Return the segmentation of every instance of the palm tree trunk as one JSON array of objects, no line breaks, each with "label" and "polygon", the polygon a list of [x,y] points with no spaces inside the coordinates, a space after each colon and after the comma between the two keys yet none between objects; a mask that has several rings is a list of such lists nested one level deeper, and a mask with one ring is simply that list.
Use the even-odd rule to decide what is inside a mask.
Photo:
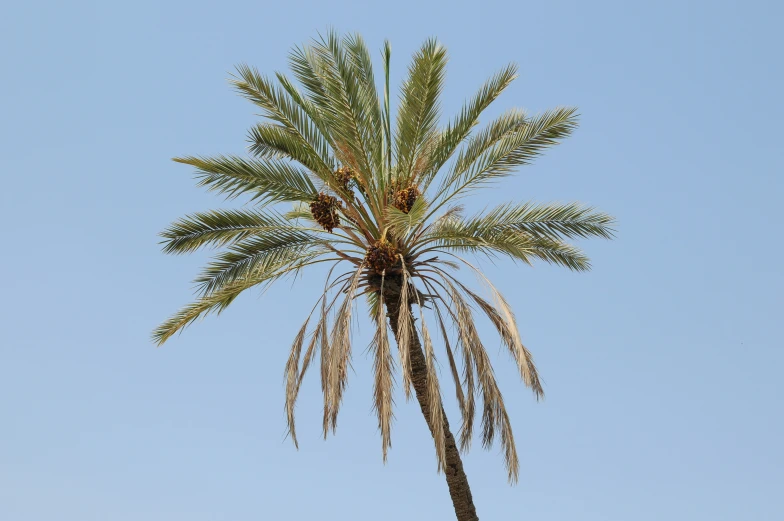
[{"label": "palm tree trunk", "polygon": [[[441,408],[443,416],[446,460],[445,471],[446,479],[450,494],[458,521],[478,521],[478,517],[474,506],[470,489],[455,439],[449,428],[449,423],[442,404]],[[425,356],[416,330],[413,330],[410,341],[410,356],[412,384],[423,415],[432,435],[433,431],[427,394],[427,373]],[[411,313],[410,309],[401,310],[399,304],[399,291],[395,291],[395,285],[391,284],[385,287],[384,295],[391,327],[396,339],[399,313],[403,312]]]}]

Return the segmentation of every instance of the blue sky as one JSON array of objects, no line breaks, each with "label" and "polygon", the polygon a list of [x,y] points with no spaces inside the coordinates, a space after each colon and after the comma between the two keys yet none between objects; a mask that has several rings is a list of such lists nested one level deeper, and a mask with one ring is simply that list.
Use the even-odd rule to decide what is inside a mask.
[{"label": "blue sky", "polygon": [[400,80],[411,54],[427,36],[438,36],[450,51],[449,83],[442,105],[449,116],[490,74],[511,60],[520,64],[521,76],[489,114],[518,105],[534,112],[562,104],[580,107],[581,127],[575,136],[517,175],[471,201],[477,207],[509,200],[584,201],[618,216],[618,240],[584,242],[595,268],[586,275],[543,266],[483,265],[511,301],[546,383],[547,399],[538,404],[518,382],[507,356],[494,357],[516,433],[523,468],[518,486],[507,486],[499,450],[477,447],[464,459],[480,518],[599,521],[775,520],[784,515],[782,295],[784,276],[781,266],[782,132],[781,4],[776,2],[432,2],[166,3],[142,2],[18,2],[3,6],[1,20],[0,216],[5,224],[0,265],[3,276],[0,318],[0,519],[12,521],[194,521],[270,519],[449,519],[454,514],[418,407],[398,396],[390,462],[383,466],[371,401],[370,361],[362,354],[369,327],[358,331],[355,367],[336,437],[320,440],[320,394],[316,378],[307,381],[298,409],[299,452],[284,438],[283,367],[291,340],[314,299],[320,272],[240,300],[222,317],[203,320],[159,350],[148,341],[151,328],[191,297],[189,282],[207,256],[167,257],[159,252],[157,232],[184,213],[225,205],[219,198],[196,189],[189,168],[169,161],[175,155],[242,153],[255,110],[226,86],[234,65],[245,61],[268,73],[283,69],[288,49],[329,27],[362,33],[375,50],[389,37],[393,46],[393,80]]}]

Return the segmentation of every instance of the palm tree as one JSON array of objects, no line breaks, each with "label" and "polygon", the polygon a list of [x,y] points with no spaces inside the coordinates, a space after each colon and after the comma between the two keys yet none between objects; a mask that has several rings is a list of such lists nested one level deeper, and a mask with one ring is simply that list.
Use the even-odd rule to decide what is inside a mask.
[{"label": "palm tree", "polygon": [[[352,352],[351,330],[355,300],[364,297],[375,332],[370,348],[374,358],[374,399],[384,460],[391,443],[394,373],[399,370],[405,397],[415,396],[433,437],[438,471],[444,472],[458,521],[478,519],[459,453],[469,448],[473,435],[477,393],[481,394],[481,439],[487,449],[499,436],[510,483],[518,479],[519,462],[508,414],[488,355],[475,326],[474,312],[485,314],[514,359],[523,381],[539,399],[544,393],[531,354],[522,343],[512,311],[503,296],[464,254],[505,257],[528,264],[538,260],[580,271],[590,269],[587,257],[564,239],[612,236],[612,217],[577,203],[561,204],[507,203],[473,216],[465,216],[460,199],[506,176],[570,134],[578,124],[575,109],[561,108],[530,116],[518,109],[506,112],[476,132],[480,115],[516,77],[516,66],[509,65],[490,78],[446,127],[440,127],[439,99],[445,83],[446,50],[435,40],[428,40],[414,56],[402,88],[394,123],[390,113],[390,45],[383,46],[383,100],[379,95],[368,50],[361,36],[328,34],[306,46],[293,49],[288,59],[299,86],[279,72],[275,82],[247,66],[240,66],[230,83],[260,109],[268,120],[251,128],[249,135],[251,157],[182,157],[174,160],[195,167],[200,185],[231,198],[246,196],[255,204],[253,209],[218,210],[186,216],[162,232],[164,252],[178,255],[206,247],[225,247],[197,278],[199,297],[158,327],[152,335],[158,346],[201,316],[227,308],[240,293],[323,262],[330,266],[323,292],[295,337],[285,369],[287,430],[296,446],[294,406],[304,375],[319,356],[323,402],[323,435],[335,430]],[[457,440],[445,414],[432,334],[426,316],[442,340],[462,419]],[[490,297],[480,295],[457,275],[460,268],[475,275]],[[387,336],[390,329],[397,344],[397,362]],[[288,211],[279,209],[279,203],[289,203]]]}]

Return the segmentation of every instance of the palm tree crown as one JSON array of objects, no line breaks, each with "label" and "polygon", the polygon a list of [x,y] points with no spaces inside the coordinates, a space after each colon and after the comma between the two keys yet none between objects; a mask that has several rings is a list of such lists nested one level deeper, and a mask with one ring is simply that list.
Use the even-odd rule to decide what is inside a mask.
[{"label": "palm tree crown", "polygon": [[[475,326],[474,313],[485,314],[514,359],[523,382],[540,398],[544,393],[531,355],[521,341],[514,315],[503,296],[465,254],[510,258],[528,264],[538,260],[580,271],[590,269],[587,257],[565,240],[595,236],[611,238],[613,218],[580,204],[507,203],[472,216],[465,216],[460,199],[530,163],[546,149],[569,135],[578,124],[574,108],[559,108],[533,116],[513,108],[477,130],[480,115],[515,80],[517,67],[509,65],[490,78],[447,125],[440,125],[439,99],[445,83],[446,51],[436,40],[428,40],[415,54],[400,92],[396,118],[391,117],[389,81],[391,47],[383,46],[383,94],[378,94],[369,51],[360,36],[330,34],[292,51],[289,58],[296,84],[283,74],[275,73],[275,81],[244,65],[230,81],[237,91],[261,109],[266,119],[249,130],[251,157],[181,157],[174,160],[196,168],[200,185],[231,198],[245,196],[255,204],[251,207],[186,215],[162,232],[165,253],[183,254],[205,247],[224,247],[197,278],[198,298],[155,329],[153,337],[159,345],[201,316],[223,310],[243,291],[268,284],[319,262],[331,266],[322,294],[295,337],[286,367],[286,409],[289,431],[296,445],[294,405],[307,368],[319,364],[324,402],[323,432],[334,430],[347,380],[355,300],[365,300],[375,331],[371,346],[374,359],[374,400],[385,459],[390,445],[394,375],[397,371],[407,398],[414,387],[434,439],[439,469],[445,469],[451,436],[442,406],[441,387],[433,343],[434,331],[441,339],[462,418],[459,436],[460,450],[467,450],[472,438],[477,394],[481,395],[481,439],[486,448],[500,437],[510,482],[518,479],[519,463],[509,419],[488,355]],[[458,277],[458,269],[476,276],[489,296],[483,297]],[[390,346],[389,330],[397,342],[396,356]],[[418,366],[412,358],[425,354]]]}]

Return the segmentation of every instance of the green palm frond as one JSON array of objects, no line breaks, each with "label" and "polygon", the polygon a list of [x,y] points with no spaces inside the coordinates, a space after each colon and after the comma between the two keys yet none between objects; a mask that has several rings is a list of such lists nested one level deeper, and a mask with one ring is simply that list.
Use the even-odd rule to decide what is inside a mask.
[{"label": "green palm frond", "polygon": [[576,202],[563,204],[553,203],[540,204],[527,202],[520,204],[503,204],[477,217],[470,219],[468,227],[472,229],[492,231],[493,230],[514,230],[537,236],[558,240],[565,238],[573,239],[578,238],[599,237],[607,239],[613,238],[614,232],[612,227],[615,221],[613,217]]},{"label": "green palm frond", "polygon": [[384,43],[382,52],[384,75],[384,103],[383,114],[384,156],[385,156],[383,181],[379,188],[384,191],[386,190],[386,181],[391,174],[392,166],[392,146],[393,138],[391,130],[390,91],[390,76],[391,44],[387,39]]},{"label": "green palm frond", "polygon": [[289,65],[295,77],[303,87],[308,100],[318,111],[326,121],[329,113],[331,112],[331,102],[322,78],[321,65],[312,47],[308,46],[303,46],[299,47],[294,47],[289,54]]},{"label": "green palm frond", "polygon": [[206,212],[199,212],[182,218],[174,223],[160,234],[164,239],[163,243],[163,252],[178,254],[189,253],[206,246],[219,247],[244,239],[252,235],[257,235],[269,232],[273,233],[281,228],[292,228],[290,224],[281,216],[260,210],[243,210],[217,210]]},{"label": "green palm frond", "polygon": [[311,211],[308,204],[302,203],[295,203],[294,207],[289,211],[283,214],[283,217],[287,220],[292,221],[296,221],[303,220],[315,226],[318,226],[313,218]]},{"label": "green palm frond", "polygon": [[439,98],[443,90],[447,60],[446,50],[434,39],[429,39],[415,55],[407,79],[402,87],[400,108],[398,112],[395,148],[397,162],[400,175],[405,181],[416,175],[417,170],[424,171],[427,159],[428,145],[437,141],[437,126],[440,113]]},{"label": "green palm frond", "polygon": [[304,171],[291,164],[275,160],[265,160],[245,159],[233,156],[201,157],[188,156],[173,159],[177,162],[194,166],[197,170],[196,175],[199,180],[199,185],[232,198],[245,194],[250,194],[253,200],[264,202],[297,201],[313,201],[318,194],[312,182]]},{"label": "green palm frond", "polygon": [[536,237],[531,247],[531,256],[551,264],[567,268],[574,271],[588,271],[592,268],[588,257],[578,248],[562,241],[543,237]]},{"label": "green palm frond", "polygon": [[326,252],[324,248],[317,248],[324,242],[312,234],[295,228],[279,228],[259,236],[254,236],[230,245],[228,250],[217,255],[194,281],[198,286],[202,294],[210,294],[225,285],[249,276],[254,273],[272,273],[277,270],[308,261]]},{"label": "green palm frond", "polygon": [[442,181],[436,192],[443,195],[447,195],[447,189],[454,186],[459,187],[463,185],[469,177],[472,166],[496,146],[503,139],[517,134],[526,126],[527,118],[525,111],[517,109],[510,109],[495,119],[480,131],[463,142],[463,146],[459,149],[453,165]]},{"label": "green palm frond", "polygon": [[578,122],[577,108],[565,107],[548,111],[528,119],[523,129],[501,143],[501,151],[507,153],[500,153],[496,156],[498,159],[491,162],[493,172],[509,173],[516,167],[529,164],[547,148],[556,145],[571,134],[577,127]]},{"label": "green palm frond", "polygon": [[421,176],[424,189],[426,190],[432,179],[469,135],[472,129],[478,124],[480,116],[484,111],[512,82],[517,76],[517,66],[513,64],[509,65],[491,77],[464,107],[454,121],[448,125],[439,137],[438,143],[431,154],[425,173]]},{"label": "green palm frond", "polygon": [[577,248],[558,240],[533,235],[509,228],[491,229],[476,227],[474,222],[454,218],[445,220],[426,234],[419,245],[428,246],[419,251],[419,254],[434,251],[453,251],[487,255],[490,259],[502,254],[530,265],[535,258],[578,271],[587,271],[591,266],[586,256]]},{"label": "green palm frond", "polygon": [[391,230],[396,237],[404,237],[412,230],[421,225],[425,217],[429,207],[424,197],[420,197],[414,203],[407,214],[394,207],[387,207],[386,220]]},{"label": "green palm frond", "polygon": [[242,95],[264,110],[262,115],[282,125],[302,146],[307,147],[309,153],[314,159],[314,167],[313,171],[322,175],[328,175],[333,169],[334,163],[331,156],[328,142],[303,108],[294,102],[285,90],[275,86],[267,79],[260,75],[258,71],[245,65],[241,65],[236,68],[239,76],[230,81],[238,91]]},{"label": "green palm frond", "polygon": [[[160,325],[153,331],[152,338],[155,343],[160,346],[174,335],[198,319],[212,312],[219,313],[225,309],[244,291],[260,284],[272,281],[275,277],[268,274],[257,273],[251,277],[237,280],[222,287],[217,291],[199,298],[194,302],[184,307],[179,311]],[[281,277],[285,273],[281,272],[276,277]]]},{"label": "green palm frond", "polygon": [[576,108],[559,108],[526,120],[522,112],[512,111],[503,117],[486,132],[470,143],[465,154],[460,154],[454,171],[446,178],[439,191],[444,201],[451,199],[463,193],[508,175],[517,167],[528,164],[548,147],[552,146],[569,135],[577,127]]},{"label": "green palm frond", "polygon": [[419,245],[422,249],[416,251],[420,256],[426,252],[453,251],[465,253],[482,254],[492,258],[500,254],[531,264],[530,254],[534,239],[524,234],[510,230],[492,231],[480,230],[469,227],[468,222],[455,218],[445,220],[425,234]]},{"label": "green palm frond", "polygon": [[380,138],[380,134],[372,128],[372,117],[363,109],[372,103],[366,97],[367,89],[362,87],[359,81],[361,74],[353,68],[344,44],[335,32],[329,32],[326,37],[314,42],[308,58],[319,79],[326,96],[320,100],[324,104],[322,110],[331,130],[331,135],[336,147],[335,153],[343,163],[356,169],[366,189],[370,189],[373,185],[372,165],[375,150],[381,151],[381,142],[375,142],[376,137]]},{"label": "green palm frond", "polygon": [[311,121],[317,128],[326,141],[332,146],[329,128],[319,108],[310,98],[303,94],[289,78],[282,73],[276,71],[276,77],[283,88],[288,94],[293,102],[297,104],[307,115]]},{"label": "green palm frond", "polygon": [[[362,37],[357,34],[347,35],[344,41],[347,53],[349,69],[357,81],[357,91],[356,96],[363,122],[363,131],[366,140],[372,168],[377,178],[383,170],[383,121],[381,105],[376,85],[370,53]],[[377,180],[376,187],[380,184]]]},{"label": "green palm frond", "polygon": [[250,128],[248,132],[248,150],[256,157],[260,159],[286,159],[300,163],[323,180],[328,178],[328,173],[333,169],[334,161],[330,159],[327,164],[314,153],[312,149],[301,141],[297,135],[284,127],[276,124],[264,123],[259,123]]}]

